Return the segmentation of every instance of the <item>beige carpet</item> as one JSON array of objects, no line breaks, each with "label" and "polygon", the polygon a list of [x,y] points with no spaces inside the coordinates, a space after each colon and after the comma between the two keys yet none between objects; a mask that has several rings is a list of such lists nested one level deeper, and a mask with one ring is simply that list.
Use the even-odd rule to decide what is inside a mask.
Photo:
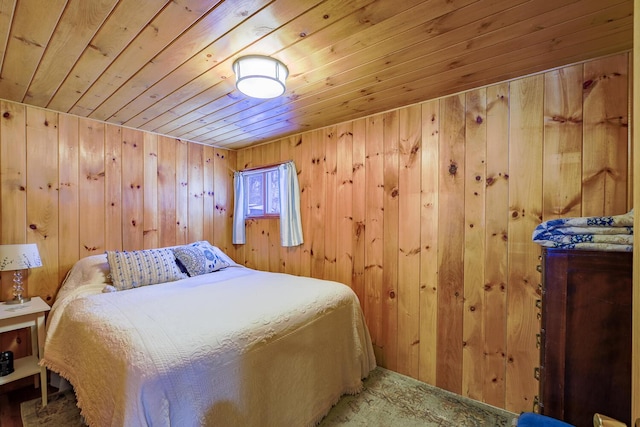
[{"label": "beige carpet", "polygon": [[[323,420],[319,427],[344,426],[364,426],[441,427],[508,427],[515,425],[516,415],[509,412],[473,401],[425,384],[410,378],[378,367],[364,382],[364,390],[356,396],[344,396]],[[83,425],[73,391],[52,394],[49,398],[49,404],[44,408],[40,408],[40,398],[20,404],[24,427],[79,427]]]},{"label": "beige carpet", "polygon": [[21,412],[22,422],[24,427],[79,427],[84,426],[80,415],[80,411],[76,404],[75,396],[72,390],[68,390],[65,392],[53,393],[48,396],[48,406],[41,408],[42,399],[40,398],[21,403]]}]

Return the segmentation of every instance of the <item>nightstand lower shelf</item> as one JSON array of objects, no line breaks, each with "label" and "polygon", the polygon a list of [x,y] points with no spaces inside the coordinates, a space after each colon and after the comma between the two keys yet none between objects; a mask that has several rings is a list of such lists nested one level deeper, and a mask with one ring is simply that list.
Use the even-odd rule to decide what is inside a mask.
[{"label": "nightstand lower shelf", "polygon": [[30,328],[31,342],[31,355],[14,359],[13,366],[15,371],[10,374],[0,377],[0,385],[31,376],[34,376],[34,385],[41,388],[42,402],[42,406],[47,406],[47,377],[46,368],[39,365],[40,358],[42,357],[45,338],[45,313],[50,310],[50,306],[39,297],[33,297],[30,301],[23,304],[15,305],[8,305],[0,302],[0,333],[26,328]]},{"label": "nightstand lower shelf", "polygon": [[4,376],[0,376],[0,385],[1,385],[20,379],[41,373],[41,368],[38,364],[38,359],[34,356],[28,356],[14,360],[14,372],[8,375]]}]

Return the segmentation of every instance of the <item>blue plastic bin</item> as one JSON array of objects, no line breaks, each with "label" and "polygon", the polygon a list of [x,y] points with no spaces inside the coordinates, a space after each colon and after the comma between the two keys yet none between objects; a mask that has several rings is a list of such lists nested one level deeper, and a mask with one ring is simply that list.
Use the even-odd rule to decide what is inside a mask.
[{"label": "blue plastic bin", "polygon": [[575,426],[553,418],[538,414],[529,412],[525,412],[520,415],[518,419],[517,427],[577,427]]}]

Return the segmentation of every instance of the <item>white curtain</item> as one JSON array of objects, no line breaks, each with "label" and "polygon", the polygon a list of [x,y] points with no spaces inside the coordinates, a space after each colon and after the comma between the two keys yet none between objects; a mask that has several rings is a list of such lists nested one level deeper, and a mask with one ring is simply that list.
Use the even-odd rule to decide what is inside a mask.
[{"label": "white curtain", "polygon": [[234,209],[233,223],[232,244],[245,244],[246,235],[245,230],[245,203],[246,201],[244,193],[244,178],[242,172],[235,171],[234,174],[234,200],[235,204]]},{"label": "white curtain", "polygon": [[300,194],[297,173],[294,163],[291,161],[278,166],[279,172],[280,222],[280,228],[281,246],[286,247],[297,246],[303,244],[303,237],[300,210]]},{"label": "white curtain", "polygon": [[[293,162],[289,161],[278,166],[279,176],[280,222],[280,234],[281,246],[286,247],[297,246],[303,244],[303,237],[300,210],[300,193],[296,168]],[[233,222],[233,244],[245,244],[246,240],[245,223],[246,201],[244,185],[244,177],[242,172],[234,172],[234,198],[235,204]]]}]

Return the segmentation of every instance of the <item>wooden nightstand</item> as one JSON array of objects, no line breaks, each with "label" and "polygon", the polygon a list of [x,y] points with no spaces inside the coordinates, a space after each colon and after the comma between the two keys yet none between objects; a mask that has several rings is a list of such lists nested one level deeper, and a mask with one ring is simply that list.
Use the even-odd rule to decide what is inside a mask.
[{"label": "wooden nightstand", "polygon": [[39,297],[32,297],[31,301],[21,304],[11,305],[0,303],[0,333],[31,327],[31,333],[32,355],[14,360],[14,372],[8,375],[0,377],[0,385],[33,375],[41,375],[35,378],[34,382],[36,387],[40,386],[42,394],[42,406],[47,406],[47,385],[46,368],[38,365],[43,353],[45,334],[45,312],[50,310],[50,306]]}]

